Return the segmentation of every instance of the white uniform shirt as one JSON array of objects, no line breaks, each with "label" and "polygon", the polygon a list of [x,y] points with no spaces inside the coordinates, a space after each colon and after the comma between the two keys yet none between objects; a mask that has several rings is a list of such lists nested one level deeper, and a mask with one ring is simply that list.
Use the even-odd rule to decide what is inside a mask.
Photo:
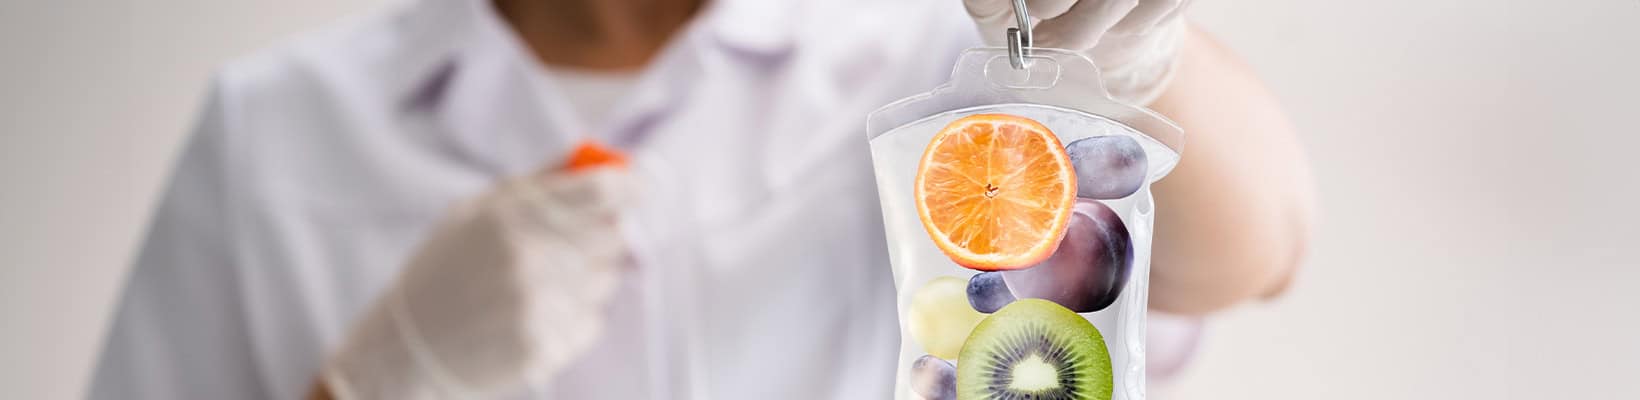
[{"label": "white uniform shirt", "polygon": [[944,82],[957,52],[980,41],[958,2],[947,0],[714,1],[669,44],[595,132],[585,131],[549,78],[484,0],[416,0],[231,64],[216,77],[202,117],[175,170],[119,304],[89,395],[95,399],[293,399],[303,397],[328,353],[359,313],[390,283],[415,245],[449,205],[482,192],[499,180],[556,163],[580,137],[595,136],[630,152],[643,182],[643,207],[623,219],[623,232],[635,248],[636,272],[627,275],[611,309],[610,336],[533,398],[862,399],[891,397],[898,342],[893,289],[863,127],[863,116],[877,106]]},{"label": "white uniform shirt", "polygon": [[637,74],[632,72],[609,72],[585,70],[573,68],[551,67],[546,69],[547,78],[542,84],[550,84],[541,91],[559,93],[584,132],[591,134],[601,133],[601,128],[608,123],[608,116],[631,91],[638,78]]}]

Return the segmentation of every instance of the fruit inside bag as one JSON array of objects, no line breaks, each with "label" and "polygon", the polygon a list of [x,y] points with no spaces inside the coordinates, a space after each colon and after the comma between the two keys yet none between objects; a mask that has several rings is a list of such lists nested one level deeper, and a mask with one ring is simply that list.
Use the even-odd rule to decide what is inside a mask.
[{"label": "fruit inside bag", "polygon": [[1080,54],[1052,49],[1032,49],[1023,68],[1011,67],[1006,48],[968,50],[959,59],[951,81],[935,90],[887,105],[868,117],[868,132],[897,292],[902,342],[897,371],[896,399],[1052,399],[1137,400],[1145,398],[1144,340],[1153,207],[1149,186],[1176,164],[1183,132],[1153,112],[1110,100],[1100,86],[1097,68]]}]

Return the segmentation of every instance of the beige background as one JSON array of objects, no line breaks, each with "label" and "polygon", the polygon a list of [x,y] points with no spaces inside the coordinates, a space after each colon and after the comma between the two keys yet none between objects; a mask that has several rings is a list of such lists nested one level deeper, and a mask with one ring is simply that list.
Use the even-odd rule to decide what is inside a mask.
[{"label": "beige background", "polygon": [[[1178,384],[1163,391],[1171,398],[1255,399],[1640,398],[1640,257],[1634,249],[1640,236],[1639,128],[1630,120],[1640,105],[1640,0],[1526,1],[1473,0],[1267,1],[1197,1],[1196,19],[1241,52],[1288,106],[1314,158],[1324,213],[1309,265],[1289,295],[1274,303],[1242,307],[1216,318],[1199,360]],[[157,192],[212,67],[292,34],[379,4],[379,0],[69,1],[0,3],[0,229],[0,397],[31,400],[80,397],[112,300]]]}]

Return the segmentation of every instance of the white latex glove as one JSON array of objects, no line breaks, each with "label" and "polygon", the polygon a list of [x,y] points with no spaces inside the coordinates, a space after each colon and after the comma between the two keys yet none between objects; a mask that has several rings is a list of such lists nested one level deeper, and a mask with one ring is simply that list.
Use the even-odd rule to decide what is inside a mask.
[{"label": "white latex glove", "polygon": [[627,200],[630,179],[623,168],[597,167],[578,172],[554,172],[511,180],[478,198],[453,208],[429,235],[396,281],[356,325],[327,363],[323,380],[337,399],[390,399],[399,400],[484,398],[542,382],[591,346],[604,327],[604,307],[613,292],[625,250],[616,228],[615,212]]},{"label": "white latex glove", "polygon": [[[1170,79],[1175,58],[1186,30],[1183,13],[1190,0],[1026,0],[1028,12],[1033,21],[1033,47],[1060,48],[1083,52],[1100,68],[1105,88],[1118,100],[1132,104],[1146,105],[1157,97]],[[968,12],[975,20],[987,45],[1006,46],[1006,29],[1016,26],[1013,10],[1013,0],[963,0]]]}]

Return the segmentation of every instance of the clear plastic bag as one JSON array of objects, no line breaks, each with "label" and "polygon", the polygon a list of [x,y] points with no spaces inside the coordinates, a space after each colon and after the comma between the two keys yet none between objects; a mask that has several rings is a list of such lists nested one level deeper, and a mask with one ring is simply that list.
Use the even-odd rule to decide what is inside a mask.
[{"label": "clear plastic bag", "polygon": [[867,127],[897,293],[902,338],[895,399],[1078,398],[1136,400],[1145,398],[1145,328],[1153,207],[1149,185],[1167,174],[1177,162],[1184,135],[1176,125],[1148,110],[1109,99],[1093,63],[1078,53],[1053,49],[1029,49],[1021,67],[1012,66],[1008,48],[975,48],[962,53],[947,84],[877,109],[868,118]]}]

